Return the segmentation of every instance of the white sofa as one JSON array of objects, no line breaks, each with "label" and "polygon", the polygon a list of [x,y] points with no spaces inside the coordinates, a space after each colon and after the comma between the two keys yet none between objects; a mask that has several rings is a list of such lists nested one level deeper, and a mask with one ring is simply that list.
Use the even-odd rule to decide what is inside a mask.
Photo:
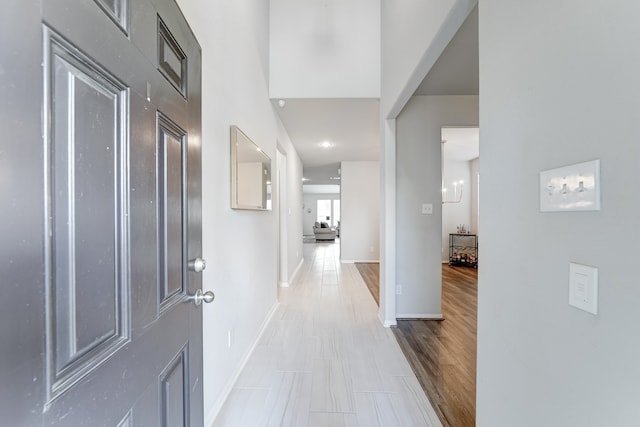
[{"label": "white sofa", "polygon": [[313,229],[316,241],[328,241],[335,240],[336,236],[336,232],[335,228],[328,226],[322,227],[321,223],[315,222]]}]

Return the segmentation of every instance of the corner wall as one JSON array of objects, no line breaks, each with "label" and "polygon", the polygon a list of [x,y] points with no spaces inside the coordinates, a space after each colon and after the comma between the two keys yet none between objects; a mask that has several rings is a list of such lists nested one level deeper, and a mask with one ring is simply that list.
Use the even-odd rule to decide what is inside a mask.
[{"label": "corner wall", "polygon": [[[637,330],[640,325],[637,232],[640,192],[637,175],[640,152],[640,86],[638,76],[640,57],[638,53],[640,3],[627,0],[550,2],[483,0],[479,8],[480,72],[481,246],[479,277],[477,417],[478,427],[543,426],[637,426],[639,421],[640,343]],[[601,160],[601,211],[539,213],[539,171],[594,159]],[[597,316],[568,306],[568,282],[570,261],[599,268],[599,305]]]},{"label": "corner wall", "polygon": [[477,3],[477,0],[454,0],[450,1],[428,0],[414,1],[382,1],[381,21],[382,25],[381,40],[382,61],[381,78],[381,113],[384,119],[396,118],[459,28]]},{"label": "corner wall", "polygon": [[340,231],[341,257],[342,262],[377,262],[380,258],[380,224],[379,161],[349,161],[341,163],[341,227]]},{"label": "corner wall", "polygon": [[396,145],[395,132],[395,120],[438,58],[469,14],[477,4],[477,0],[454,0],[450,2],[443,2],[436,0],[425,1],[381,1],[381,89],[380,93],[381,155],[381,198],[384,202],[381,218],[380,239],[384,244],[380,256],[380,288],[381,292],[380,315],[382,322],[387,326],[396,324],[396,306],[395,289],[397,281],[397,269],[395,264],[396,248],[396,220],[395,216],[396,190],[395,180],[396,162],[394,154]]},{"label": "corner wall", "polygon": [[[396,271],[397,285],[401,286],[402,294],[396,296],[397,318],[438,318],[442,316],[441,303],[441,263],[442,229],[441,178],[441,126],[478,126],[478,96],[416,96],[411,99],[398,117],[396,125]],[[422,203],[433,204],[433,215],[421,214]]]},{"label": "corner wall", "polygon": [[276,112],[274,110],[274,117],[277,122],[278,130],[278,148],[280,152],[286,155],[286,172],[287,176],[286,191],[286,211],[287,241],[287,266],[286,283],[290,283],[295,279],[295,275],[303,260],[303,244],[302,240],[303,218],[301,207],[303,203],[302,181],[303,173],[303,164]]}]

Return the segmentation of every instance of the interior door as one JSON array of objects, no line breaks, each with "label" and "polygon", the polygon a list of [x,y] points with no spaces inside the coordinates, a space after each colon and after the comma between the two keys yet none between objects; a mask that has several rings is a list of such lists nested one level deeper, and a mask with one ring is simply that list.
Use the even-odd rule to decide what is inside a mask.
[{"label": "interior door", "polygon": [[201,50],[174,0],[7,0],[0,18],[0,123],[4,134],[0,143],[1,259],[4,298],[0,299],[0,419],[3,425],[170,426],[202,425],[202,318],[201,297],[201,139]]}]

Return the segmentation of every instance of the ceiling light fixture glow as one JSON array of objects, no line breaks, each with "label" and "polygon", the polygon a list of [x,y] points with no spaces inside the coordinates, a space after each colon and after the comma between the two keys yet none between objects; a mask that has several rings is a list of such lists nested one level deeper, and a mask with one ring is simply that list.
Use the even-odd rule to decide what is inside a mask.
[{"label": "ceiling light fixture glow", "polygon": [[285,106],[286,102],[284,99],[280,99],[278,102],[279,107],[282,108]]},{"label": "ceiling light fixture glow", "polygon": [[330,142],[326,141],[325,141],[320,144],[322,148],[329,148],[333,145]]}]

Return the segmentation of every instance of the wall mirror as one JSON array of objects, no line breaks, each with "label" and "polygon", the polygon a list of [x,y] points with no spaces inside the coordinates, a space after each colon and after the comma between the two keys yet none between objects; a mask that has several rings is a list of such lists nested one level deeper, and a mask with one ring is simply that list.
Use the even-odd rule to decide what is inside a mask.
[{"label": "wall mirror", "polygon": [[272,189],[271,180],[271,158],[236,126],[231,126],[231,208],[236,209],[261,210],[271,210]]}]

